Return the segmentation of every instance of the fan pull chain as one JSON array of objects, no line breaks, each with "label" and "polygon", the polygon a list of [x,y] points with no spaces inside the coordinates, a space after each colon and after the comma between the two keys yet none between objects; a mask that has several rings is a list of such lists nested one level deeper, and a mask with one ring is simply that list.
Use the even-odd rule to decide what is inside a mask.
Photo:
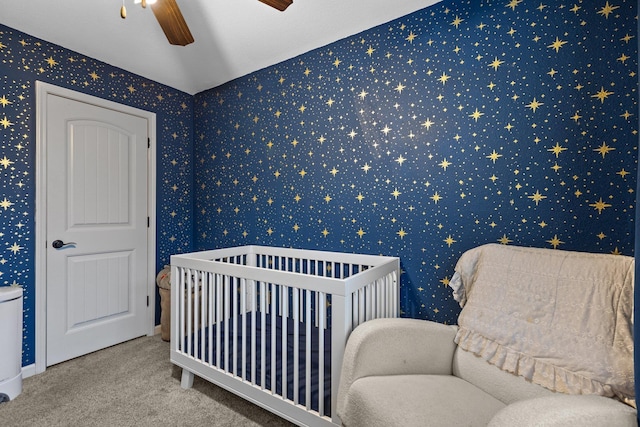
[{"label": "fan pull chain", "polygon": [[126,8],[123,0],[122,3],[122,5],[120,11],[120,15],[122,19],[125,19],[126,17]]}]

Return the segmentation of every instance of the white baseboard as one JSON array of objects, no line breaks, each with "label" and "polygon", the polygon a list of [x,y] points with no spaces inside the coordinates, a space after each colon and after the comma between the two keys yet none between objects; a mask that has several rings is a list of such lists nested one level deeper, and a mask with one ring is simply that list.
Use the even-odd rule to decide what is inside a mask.
[{"label": "white baseboard", "polygon": [[36,374],[36,370],[35,363],[30,365],[24,366],[22,368],[22,379],[27,378]]}]

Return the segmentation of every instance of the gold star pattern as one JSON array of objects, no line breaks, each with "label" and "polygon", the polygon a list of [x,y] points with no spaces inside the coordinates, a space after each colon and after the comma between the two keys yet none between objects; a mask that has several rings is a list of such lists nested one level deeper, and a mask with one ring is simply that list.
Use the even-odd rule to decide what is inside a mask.
[{"label": "gold star pattern", "polygon": [[425,127],[425,129],[429,130],[430,128],[434,123],[428,117],[422,124],[423,127]]},{"label": "gold star pattern", "polygon": [[538,108],[542,105],[544,105],[544,104],[536,100],[536,98],[534,97],[532,102],[526,105],[526,107],[531,108],[533,112],[536,112],[537,108]]},{"label": "gold star pattern", "polygon": [[604,159],[606,154],[607,154],[611,151],[615,150],[615,148],[607,145],[603,142],[601,146],[593,150],[594,151],[598,152],[602,157]]},{"label": "gold star pattern", "polygon": [[13,126],[13,123],[8,120],[6,116],[1,120],[0,121],[0,125],[2,125],[4,129],[6,129],[11,126]]},{"label": "gold star pattern", "polygon": [[502,155],[497,153],[494,149],[491,154],[485,157],[488,158],[495,164],[496,160],[501,157],[502,157]]},{"label": "gold star pattern", "polygon": [[5,170],[6,169],[11,165],[14,163],[14,162],[10,160],[5,156],[1,159],[0,160],[0,166],[3,166]]},{"label": "gold star pattern", "polygon": [[474,112],[470,115],[468,116],[471,117],[477,122],[480,117],[484,115],[484,113],[479,111],[477,108],[476,108]]},{"label": "gold star pattern", "polygon": [[589,206],[594,207],[597,211],[598,209],[598,213],[601,214],[603,210],[612,206],[611,204],[605,203],[600,197],[599,201],[592,204],[589,204]]},{"label": "gold star pattern", "polygon": [[609,15],[615,10],[619,8],[619,6],[614,6],[612,5],[607,1],[604,7],[602,7],[600,11],[596,12],[599,14],[603,16],[608,19]]},{"label": "gold star pattern", "polygon": [[527,197],[533,200],[536,204],[536,207],[540,201],[548,197],[543,195],[537,190],[536,191],[533,195]]},{"label": "gold star pattern", "polygon": [[14,243],[9,249],[14,255],[18,253],[21,250],[25,248],[21,246],[16,243]]},{"label": "gold star pattern", "polygon": [[457,30],[459,26],[464,20],[465,19],[461,19],[457,14],[453,22],[451,22],[451,26],[452,25],[456,27]]},{"label": "gold star pattern", "polygon": [[6,210],[13,205],[15,204],[6,199],[6,197],[1,201],[0,202],[0,207],[5,209]]},{"label": "gold star pattern", "polygon": [[601,87],[601,90],[594,95],[592,95],[593,98],[597,98],[598,99],[603,103],[606,98],[614,93],[614,92],[607,91],[603,88],[605,87]]},{"label": "gold star pattern", "polygon": [[512,240],[508,238],[504,233],[503,235],[499,240],[498,238],[498,242],[504,245],[506,245],[513,242]]},{"label": "gold star pattern", "polygon": [[547,46],[548,48],[552,48],[553,49],[558,53],[561,47],[562,48],[567,42],[568,41],[563,41],[556,37],[556,39],[552,44]]},{"label": "gold star pattern", "polygon": [[451,235],[448,235],[446,239],[444,239],[444,242],[449,246],[447,247],[451,247],[452,244],[456,242],[457,241],[453,239]]},{"label": "gold star pattern", "polygon": [[510,2],[505,6],[510,8],[513,10],[515,10],[516,6],[518,6],[524,0],[510,0]]},{"label": "gold star pattern", "polygon": [[559,154],[567,150],[567,148],[560,146],[559,143],[556,143],[556,145],[550,149],[546,150],[554,153],[557,159],[559,155]]},{"label": "gold star pattern", "polygon": [[557,235],[553,235],[555,236],[550,240],[547,240],[547,244],[548,242],[555,250],[561,244],[566,243],[559,239]]},{"label": "gold star pattern", "polygon": [[501,65],[505,62],[497,59],[499,58],[495,57],[494,61],[493,61],[488,65],[493,68],[494,68],[494,71],[497,71],[500,65]]},{"label": "gold star pattern", "polygon": [[439,81],[444,85],[450,77],[444,73],[443,73],[441,77],[438,78],[438,82]]}]

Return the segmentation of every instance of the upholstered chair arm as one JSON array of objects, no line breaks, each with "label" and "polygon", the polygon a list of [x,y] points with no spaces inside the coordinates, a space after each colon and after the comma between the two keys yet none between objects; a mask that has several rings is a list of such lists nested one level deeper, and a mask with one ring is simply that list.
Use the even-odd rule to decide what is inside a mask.
[{"label": "upholstered chair arm", "polygon": [[456,346],[454,342],[457,327],[423,320],[395,318],[371,320],[360,325],[351,333],[345,349],[338,398],[338,414],[345,406],[349,388],[359,378],[370,376],[420,374],[431,374],[452,375],[452,359]]},{"label": "upholstered chair arm", "polygon": [[536,427],[540,426],[551,427],[580,426],[585,427],[638,427],[636,410],[625,404],[610,398],[593,395],[564,395],[555,395],[518,401],[506,407],[498,412],[489,423],[488,427]]}]

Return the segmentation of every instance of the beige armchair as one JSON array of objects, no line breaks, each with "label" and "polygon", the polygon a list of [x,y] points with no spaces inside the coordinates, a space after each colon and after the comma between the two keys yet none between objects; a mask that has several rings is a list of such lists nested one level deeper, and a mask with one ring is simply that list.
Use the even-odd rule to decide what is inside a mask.
[{"label": "beige armchair", "polygon": [[451,285],[455,297],[463,307],[456,327],[417,319],[382,319],[366,322],[354,330],[347,342],[338,398],[338,414],[346,427],[373,426],[603,426],[637,426],[634,391],[632,322],[634,260],[630,257],[517,247],[489,244],[467,251],[459,260]]}]

